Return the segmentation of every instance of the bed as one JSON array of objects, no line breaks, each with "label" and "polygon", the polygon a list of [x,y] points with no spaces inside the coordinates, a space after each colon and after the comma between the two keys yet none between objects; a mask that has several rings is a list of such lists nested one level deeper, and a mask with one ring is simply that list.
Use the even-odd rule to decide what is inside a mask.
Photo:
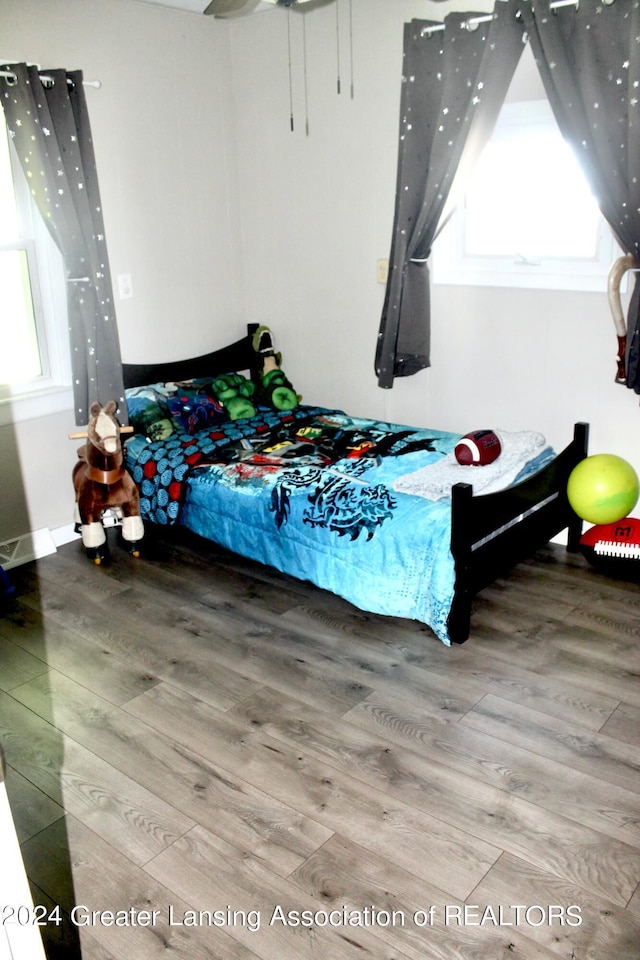
[{"label": "bed", "polygon": [[[259,359],[251,344],[256,325],[249,326],[247,335],[220,350],[193,359],[160,364],[122,364],[128,405],[137,432],[125,443],[125,462],[140,490],[143,521],[163,527],[181,526],[232,551],[329,590],[369,613],[405,618],[427,624],[444,644],[463,643],[469,636],[473,598],[483,588],[566,529],[568,550],[577,551],[583,525],[566,500],[566,484],[573,467],[587,455],[588,424],[577,423],[567,447],[557,454],[537,435],[510,466],[511,476],[485,483],[485,467],[459,467],[452,454],[460,434],[350,417],[342,411],[303,405],[284,411],[257,404],[254,416],[233,420],[198,409],[199,418],[193,419],[193,395],[218,375],[236,371],[255,380]],[[162,403],[172,397],[170,417]]]}]

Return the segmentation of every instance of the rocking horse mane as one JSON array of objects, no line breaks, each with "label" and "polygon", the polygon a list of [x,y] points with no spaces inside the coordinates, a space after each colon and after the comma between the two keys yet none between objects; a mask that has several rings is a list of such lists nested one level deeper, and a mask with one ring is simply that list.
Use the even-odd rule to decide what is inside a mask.
[{"label": "rocking horse mane", "polygon": [[114,483],[124,476],[123,457],[120,436],[120,426],[115,417],[116,405],[115,401],[109,401],[103,409],[98,402],[91,403],[90,418],[87,429],[87,442],[78,452],[79,456],[88,463],[86,476],[95,482],[108,485]]}]

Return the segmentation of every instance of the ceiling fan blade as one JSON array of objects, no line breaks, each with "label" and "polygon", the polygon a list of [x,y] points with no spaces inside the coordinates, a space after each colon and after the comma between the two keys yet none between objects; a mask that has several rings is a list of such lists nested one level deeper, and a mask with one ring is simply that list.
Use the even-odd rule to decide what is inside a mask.
[{"label": "ceiling fan blade", "polygon": [[[279,6],[294,9],[304,6],[306,9],[312,9],[315,7],[323,6],[334,1],[335,0],[269,0],[269,2],[274,2]],[[310,7],[305,6],[309,3]]]},{"label": "ceiling fan blade", "polygon": [[246,16],[254,12],[266,2],[270,4],[276,0],[212,0],[203,11],[205,15],[210,15],[220,18],[229,18]]},{"label": "ceiling fan blade", "polygon": [[214,17],[227,19],[237,17],[243,17],[262,10],[272,9],[276,6],[294,10],[312,9],[335,1],[333,0],[212,0],[202,13],[206,15],[213,15]]},{"label": "ceiling fan blade", "polygon": [[279,5],[300,13],[304,13],[329,4],[335,2],[335,0],[274,0]]}]

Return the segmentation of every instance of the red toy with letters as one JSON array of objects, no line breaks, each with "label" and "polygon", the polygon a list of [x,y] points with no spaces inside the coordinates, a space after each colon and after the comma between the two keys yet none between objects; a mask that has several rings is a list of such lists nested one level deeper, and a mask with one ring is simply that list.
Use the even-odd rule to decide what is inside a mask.
[{"label": "red toy with letters", "polygon": [[640,579],[640,518],[627,517],[614,523],[596,525],[589,528],[583,535],[580,541],[580,548],[587,560],[597,569],[606,574],[633,580]]}]

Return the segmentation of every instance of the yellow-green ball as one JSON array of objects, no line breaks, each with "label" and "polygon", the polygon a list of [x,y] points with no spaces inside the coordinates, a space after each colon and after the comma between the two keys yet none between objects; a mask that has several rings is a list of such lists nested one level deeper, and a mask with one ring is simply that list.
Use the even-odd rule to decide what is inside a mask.
[{"label": "yellow-green ball", "polygon": [[614,523],[629,515],[637,503],[640,493],[640,481],[634,468],[623,458],[610,454],[596,454],[586,458],[575,467],[568,480],[567,494],[570,505],[578,516],[589,523],[598,524]]}]

